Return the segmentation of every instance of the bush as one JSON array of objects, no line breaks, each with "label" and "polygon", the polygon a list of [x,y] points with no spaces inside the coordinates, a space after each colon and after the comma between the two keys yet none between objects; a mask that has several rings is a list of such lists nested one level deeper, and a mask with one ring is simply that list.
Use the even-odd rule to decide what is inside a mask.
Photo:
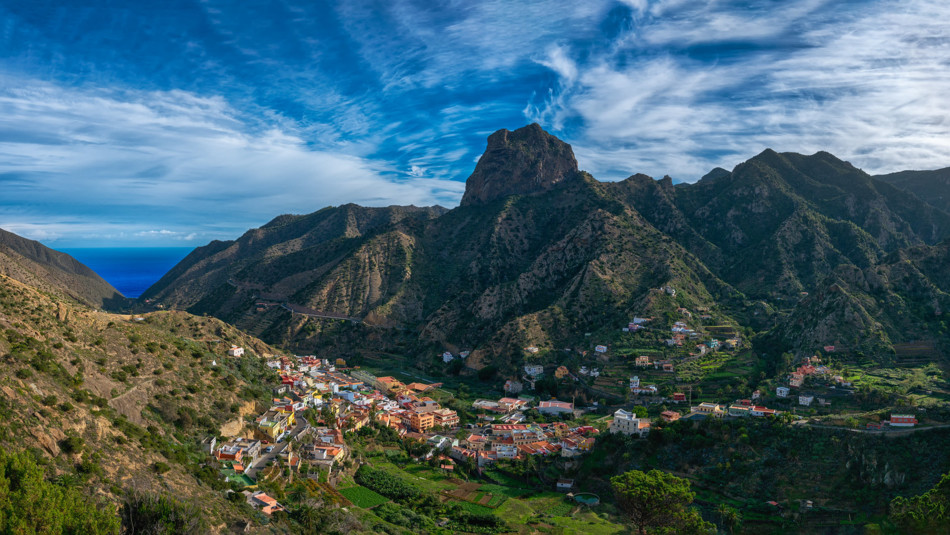
[{"label": "bush", "polygon": [[160,461],[154,463],[152,468],[156,473],[161,474],[166,473],[172,469],[168,464]]},{"label": "bush", "polygon": [[63,452],[69,454],[75,454],[81,452],[84,446],[84,441],[80,436],[72,435],[60,441],[59,445]]},{"label": "bush", "polygon": [[156,535],[168,533],[185,534],[202,534],[208,531],[202,512],[195,504],[186,504],[166,495],[152,494],[134,492],[127,495],[121,507],[122,524],[125,531],[131,533],[150,535]]},{"label": "bush", "polygon": [[102,470],[99,464],[95,461],[91,459],[84,459],[76,465],[76,469],[77,473],[89,475],[94,474],[100,474]]},{"label": "bush", "polygon": [[356,472],[354,479],[357,483],[393,500],[403,502],[411,500],[420,496],[421,492],[417,487],[413,486],[402,479],[383,470],[371,468],[367,465],[363,465]]},{"label": "bush", "polygon": [[103,507],[94,500],[84,496],[77,490],[60,486],[46,480],[44,470],[38,466],[32,456],[25,452],[9,454],[0,448],[0,473],[5,474],[0,479],[0,516],[3,520],[3,533],[78,533],[119,534],[119,520],[107,507]]}]

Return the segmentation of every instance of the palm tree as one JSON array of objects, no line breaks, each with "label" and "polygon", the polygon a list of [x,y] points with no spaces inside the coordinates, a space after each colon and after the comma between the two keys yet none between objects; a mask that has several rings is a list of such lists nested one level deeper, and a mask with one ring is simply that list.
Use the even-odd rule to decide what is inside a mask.
[{"label": "palm tree", "polygon": [[726,504],[722,503],[717,508],[717,514],[719,517],[721,526],[731,534],[735,533],[735,531],[741,524],[741,515],[736,509]]}]

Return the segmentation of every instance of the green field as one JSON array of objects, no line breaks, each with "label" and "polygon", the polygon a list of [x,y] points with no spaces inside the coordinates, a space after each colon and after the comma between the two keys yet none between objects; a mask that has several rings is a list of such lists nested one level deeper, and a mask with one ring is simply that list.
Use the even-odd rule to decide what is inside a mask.
[{"label": "green field", "polygon": [[553,493],[544,493],[528,499],[509,499],[494,512],[510,524],[520,528],[519,533],[532,533],[536,532],[578,534],[608,535],[626,533],[626,528],[622,525],[611,521],[604,512],[592,511],[582,507],[572,516],[571,513],[576,507],[573,503],[569,502],[564,495]]},{"label": "green field", "polygon": [[348,487],[338,491],[356,506],[368,509],[389,501],[388,499],[370,489],[361,486]]}]

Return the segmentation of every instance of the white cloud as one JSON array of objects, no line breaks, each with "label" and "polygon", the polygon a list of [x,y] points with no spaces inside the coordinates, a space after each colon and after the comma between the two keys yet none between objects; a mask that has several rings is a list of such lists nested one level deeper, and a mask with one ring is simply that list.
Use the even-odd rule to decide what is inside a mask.
[{"label": "white cloud", "polygon": [[[456,203],[461,194],[457,182],[413,177],[407,181],[387,177],[399,174],[378,162],[328,149],[313,148],[296,135],[277,126],[257,132],[250,130],[235,111],[221,98],[205,98],[184,92],[131,92],[81,91],[33,82],[0,90],[0,130],[12,133],[0,139],[0,183],[12,181],[0,203],[0,227],[28,229],[32,236],[68,238],[82,234],[119,235],[103,223],[97,225],[106,230],[89,232],[89,222],[120,219],[121,234],[130,239],[179,238],[185,236],[233,237],[249,227],[258,225],[281,213],[308,213],[328,205],[352,202],[368,205]],[[31,214],[12,208],[16,206],[35,206]],[[55,210],[62,218],[57,222],[50,221],[49,212]]]},{"label": "white cloud", "polygon": [[[582,166],[601,178],[619,179],[636,172],[694,180],[716,165],[728,168],[766,148],[806,153],[826,150],[872,173],[950,166],[950,105],[948,57],[950,47],[950,6],[942,2],[918,0],[906,2],[877,2],[856,10],[831,2],[810,1],[782,2],[778,10],[742,11],[722,3],[661,2],[649,9],[651,15],[616,40],[613,47],[591,56],[587,50],[556,50],[567,57],[542,62],[558,76],[558,85],[524,110],[528,119],[568,130]],[[697,43],[738,43],[756,49],[726,56],[724,61],[700,60],[682,50]],[[563,67],[573,61],[577,73]]]}]

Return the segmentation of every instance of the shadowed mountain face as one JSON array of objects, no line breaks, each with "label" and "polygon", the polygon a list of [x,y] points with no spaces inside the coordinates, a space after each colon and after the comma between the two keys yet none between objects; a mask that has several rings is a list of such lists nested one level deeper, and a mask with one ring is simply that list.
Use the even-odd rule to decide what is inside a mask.
[{"label": "shadowed mountain face", "polygon": [[[717,169],[692,186],[638,174],[618,183],[602,183],[578,169],[570,146],[532,125],[513,131],[495,132],[467,184],[462,204],[457,209],[341,206],[305,216],[282,216],[232,242],[215,242],[194,252],[143,295],[194,313],[209,313],[233,322],[271,341],[308,349],[323,344],[339,347],[385,346],[397,338],[399,348],[474,347],[473,364],[506,364],[527,345],[563,347],[581,342],[583,333],[621,326],[634,314],[674,320],[680,307],[712,309],[723,324],[769,330],[773,344],[803,353],[828,340],[873,341],[884,355],[892,343],[928,331],[948,308],[940,264],[946,257],[946,245],[935,246],[950,235],[950,215],[824,152],[809,156],[768,150],[729,171]],[[376,328],[354,338],[320,336],[328,328],[289,314],[280,304],[292,304],[318,314],[360,319]],[[777,313],[754,315],[749,310],[755,304]]]},{"label": "shadowed mountain face", "polygon": [[37,242],[0,229],[0,273],[28,285],[47,291],[51,291],[67,295],[83,303],[97,308],[121,306],[125,299],[118,291],[89,268],[68,255],[51,249]]},{"label": "shadowed mountain face", "polygon": [[941,169],[929,171],[907,171],[875,176],[874,178],[888,183],[900,189],[913,193],[922,200],[941,210],[950,213],[950,167]]}]

